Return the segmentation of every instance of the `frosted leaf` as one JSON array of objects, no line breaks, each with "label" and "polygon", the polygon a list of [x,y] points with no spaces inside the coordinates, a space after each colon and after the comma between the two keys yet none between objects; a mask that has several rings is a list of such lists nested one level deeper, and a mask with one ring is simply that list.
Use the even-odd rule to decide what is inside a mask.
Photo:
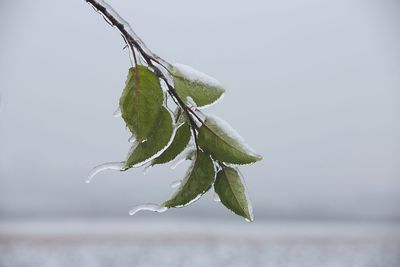
[{"label": "frosted leaf", "polygon": [[221,98],[224,94],[224,90],[219,82],[213,78],[207,75],[195,70],[191,67],[180,64],[177,64],[172,67],[171,72],[173,74],[174,82],[174,87],[176,91],[180,98],[184,100],[188,105],[199,108],[204,108],[213,104]]},{"label": "frosted leaf", "polygon": [[192,203],[201,197],[204,193],[208,191],[212,185],[214,181],[215,175],[215,171],[212,159],[209,155],[201,151],[198,151],[196,156],[192,165],[186,174],[179,188],[175,194],[167,201],[163,205],[169,208],[174,207],[176,208],[186,206]]},{"label": "frosted leaf", "polygon": [[144,142],[137,143],[133,146],[131,151],[125,164],[125,170],[130,168],[135,167],[141,166],[159,156],[169,147],[173,140],[176,133],[176,128],[173,127],[173,123],[174,119],[172,114],[166,108],[162,107],[157,120],[153,127],[152,131],[147,140],[144,140]]},{"label": "frosted leaf", "polygon": [[106,170],[119,170],[119,171],[123,170],[124,166],[124,162],[108,162],[110,163],[105,163],[97,166],[93,168],[90,172],[86,181],[86,183],[90,183],[95,176],[102,172]]},{"label": "frosted leaf", "polygon": [[137,212],[142,211],[151,211],[161,213],[167,211],[168,209],[167,207],[161,206],[157,204],[147,203],[149,204],[145,204],[139,205],[130,210],[129,215],[135,215]]},{"label": "frosted leaf", "polygon": [[217,174],[216,180],[214,184],[214,188],[216,193],[219,197],[222,204],[234,213],[245,218],[249,222],[253,221],[254,219],[251,202],[247,192],[246,186],[244,180],[238,170],[230,167],[222,166],[222,168]]},{"label": "frosted leaf", "polygon": [[172,65],[187,79],[194,82],[199,82],[210,86],[217,87],[222,87],[222,84],[216,79],[208,75],[197,70],[190,66],[178,63],[176,63]]},{"label": "frosted leaf", "polygon": [[152,133],[154,124],[158,118],[163,103],[164,97],[159,80],[155,73],[151,71],[146,67],[142,66],[138,66],[135,68],[130,68],[129,70],[125,88],[120,99],[120,107],[123,119],[129,129],[139,142],[140,142],[148,138]]},{"label": "frosted leaf", "polygon": [[176,127],[176,133],[172,142],[166,150],[158,157],[154,159],[151,163],[153,165],[166,163],[171,161],[175,159],[187,146],[191,137],[190,127],[188,122],[185,121],[181,123]]},{"label": "frosted leaf", "polygon": [[246,144],[241,136],[227,123],[218,117],[208,115],[204,123],[206,124],[201,126],[198,136],[198,145],[212,155],[214,159],[219,160],[223,162],[235,164],[248,164],[253,163],[262,159],[262,157],[255,152],[251,147]]}]

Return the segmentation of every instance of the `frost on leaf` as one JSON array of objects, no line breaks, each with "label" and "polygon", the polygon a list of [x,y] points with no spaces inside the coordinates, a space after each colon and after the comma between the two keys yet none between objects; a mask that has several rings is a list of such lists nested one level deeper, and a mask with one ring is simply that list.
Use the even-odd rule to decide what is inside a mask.
[{"label": "frost on leaf", "polygon": [[127,126],[138,141],[140,142],[147,139],[158,116],[163,100],[163,94],[159,80],[155,74],[144,66],[138,66],[135,68],[130,68],[124,91],[120,99],[120,108],[122,116]]},{"label": "frost on leaf", "polygon": [[215,170],[213,162],[211,158],[208,154],[204,152],[198,151],[193,163],[182,182],[180,187],[170,200],[167,201],[162,205],[169,208],[186,206],[194,202],[206,192],[210,189],[214,181],[215,175]]},{"label": "frost on leaf", "polygon": [[[187,98],[194,102],[198,108],[209,106],[214,103],[223,96],[224,92],[225,91],[217,80],[190,67],[182,64],[175,64],[172,68],[171,72],[173,73],[174,77],[174,86],[176,91],[180,98],[187,102]],[[191,102],[186,104],[192,104]]]},{"label": "frost on leaf", "polygon": [[141,142],[137,142],[132,149],[128,158],[125,164],[125,169],[142,165],[160,154],[169,145],[172,140],[174,131],[173,124],[173,120],[171,114],[166,108],[162,107],[159,111],[158,116],[153,126],[147,139]]},{"label": "frost on leaf", "polygon": [[229,167],[223,166],[217,174],[216,180],[214,186],[215,191],[223,205],[236,214],[243,217],[248,221],[254,221],[251,204],[249,199],[247,196],[246,189],[242,178],[237,170]]},{"label": "frost on leaf", "polygon": [[154,165],[166,163],[171,161],[175,159],[187,146],[190,140],[191,135],[189,123],[187,121],[185,114],[180,114],[179,119],[178,117],[177,124],[179,125],[173,140],[171,144],[160,156],[156,158],[152,161],[152,165]]},{"label": "frost on leaf", "polygon": [[254,152],[244,141],[242,137],[231,127],[225,121],[213,116],[208,116],[205,121],[205,125],[202,125],[199,131],[198,140],[199,146],[212,155],[214,159],[227,163],[238,164],[248,164],[253,163],[262,159],[262,157]]}]

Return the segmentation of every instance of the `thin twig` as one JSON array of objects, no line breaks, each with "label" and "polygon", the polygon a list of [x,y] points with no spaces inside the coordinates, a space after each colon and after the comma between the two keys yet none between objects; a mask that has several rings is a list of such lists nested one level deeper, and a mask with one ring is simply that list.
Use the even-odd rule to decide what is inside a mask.
[{"label": "thin twig", "polygon": [[175,76],[170,70],[171,64],[170,64],[150,51],[143,42],[134,32],[126,21],[121,18],[111,7],[102,0],[84,0],[89,4],[103,17],[108,24],[118,29],[127,45],[133,58],[132,65],[137,66],[138,63],[135,52],[138,51],[140,57],[141,56],[150,68],[154,71],[156,75],[166,83],[169,93],[176,104],[182,108],[182,109],[187,115],[193,135],[197,150],[199,150],[196,131],[198,127],[192,116],[194,116],[201,124],[205,125],[204,121],[192,110],[185,104],[176,92],[174,87],[170,83],[168,79],[162,71],[155,64],[159,65],[173,77]]}]

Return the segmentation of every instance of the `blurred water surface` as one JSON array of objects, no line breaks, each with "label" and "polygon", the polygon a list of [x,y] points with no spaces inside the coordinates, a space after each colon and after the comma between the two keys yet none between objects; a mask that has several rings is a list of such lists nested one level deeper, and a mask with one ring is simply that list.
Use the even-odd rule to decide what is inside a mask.
[{"label": "blurred water surface", "polygon": [[5,267],[25,266],[30,267],[72,266],[77,267],[126,267],[136,266],[140,267],[153,266],[244,266],[254,266],[289,267],[293,266],[316,267],[336,267],[340,266],[357,267],[400,267],[400,229],[398,225],[387,224],[293,223],[231,223],[220,221],[206,221],[202,222],[190,221],[147,221],[115,222],[95,222],[46,223],[42,222],[9,224],[4,223],[0,225],[0,266]]}]

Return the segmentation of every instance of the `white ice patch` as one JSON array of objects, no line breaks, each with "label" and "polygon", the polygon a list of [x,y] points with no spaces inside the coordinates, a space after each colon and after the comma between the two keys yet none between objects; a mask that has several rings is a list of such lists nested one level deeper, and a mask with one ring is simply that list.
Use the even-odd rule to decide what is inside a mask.
[{"label": "white ice patch", "polygon": [[208,114],[207,117],[215,121],[216,125],[229,137],[233,139],[238,142],[239,146],[243,148],[243,149],[250,154],[258,155],[253,148],[252,148],[245,142],[243,137],[241,137],[239,133],[231,126],[225,121],[222,119],[214,115],[213,115]]},{"label": "white ice patch", "polygon": [[213,200],[216,202],[221,202],[221,200],[218,194],[216,193],[214,193]]},{"label": "white ice patch", "polygon": [[118,106],[118,110],[117,108],[113,114],[114,117],[119,118],[117,117],[122,117],[122,113],[120,108]]},{"label": "white ice patch", "polygon": [[210,86],[221,87],[222,87],[222,84],[216,79],[189,66],[183,64],[177,63],[173,64],[173,66],[187,79],[194,82],[199,82]]},{"label": "white ice patch", "polygon": [[105,171],[106,170],[119,170],[119,171],[123,170],[124,166],[124,162],[108,162],[110,163],[105,163],[97,166],[92,169],[88,176],[86,183],[90,183],[95,176],[101,172]]},{"label": "white ice patch", "polygon": [[136,142],[136,138],[133,134],[128,140],[129,143],[135,143]]},{"label": "white ice patch", "polygon": [[170,185],[171,188],[176,188],[180,186],[182,182],[182,180],[175,180],[177,181],[173,181]]},{"label": "white ice patch", "polygon": [[186,161],[186,156],[178,158],[177,159],[173,161],[171,167],[170,167],[172,170],[176,169],[179,165]]},{"label": "white ice patch", "polygon": [[188,96],[186,99],[186,103],[188,104],[190,108],[197,108],[197,104],[195,102],[192,97]]},{"label": "white ice patch", "polygon": [[129,214],[132,215],[133,215],[140,211],[146,210],[147,211],[151,211],[160,213],[164,212],[169,209],[168,208],[163,206],[161,206],[157,204],[153,204],[149,203],[150,204],[144,204],[137,206],[130,210]]}]

